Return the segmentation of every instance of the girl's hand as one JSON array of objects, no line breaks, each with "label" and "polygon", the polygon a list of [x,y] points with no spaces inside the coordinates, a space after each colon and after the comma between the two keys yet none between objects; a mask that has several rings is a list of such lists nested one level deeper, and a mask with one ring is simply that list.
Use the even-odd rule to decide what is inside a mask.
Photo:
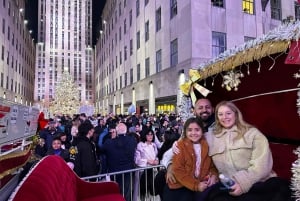
[{"label": "girl's hand", "polygon": [[206,181],[203,181],[199,183],[198,186],[198,191],[203,192],[208,186]]},{"label": "girl's hand", "polygon": [[216,175],[208,175],[207,185],[210,186],[211,186],[216,183],[217,183],[218,180]]}]

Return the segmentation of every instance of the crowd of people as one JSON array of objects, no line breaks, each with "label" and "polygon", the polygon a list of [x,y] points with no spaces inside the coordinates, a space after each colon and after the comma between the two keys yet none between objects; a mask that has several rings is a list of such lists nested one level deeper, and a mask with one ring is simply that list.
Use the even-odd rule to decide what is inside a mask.
[{"label": "crowd of people", "polygon": [[[183,122],[180,117],[174,114],[154,115],[139,115],[135,114],[126,116],[110,114],[106,116],[99,115],[88,117],[83,113],[72,117],[64,116],[57,116],[49,121],[47,125],[39,129],[40,140],[35,149],[35,154],[41,157],[48,155],[60,155],[79,177],[84,177],[133,169],[137,167],[144,167],[162,164],[166,167],[166,170],[155,172],[147,170],[141,172],[133,178],[131,174],[117,175],[116,181],[126,188],[121,188],[126,201],[132,201],[131,191],[137,192],[137,188],[140,187],[140,196],[145,197],[146,193],[159,194],[162,201],[169,201],[173,200],[182,201],[245,201],[249,200],[264,201],[287,201],[292,200],[288,182],[278,177],[272,169],[273,163],[272,156],[267,139],[258,129],[244,121],[241,112],[234,103],[227,101],[220,102],[215,109],[207,98],[199,98],[194,105],[194,116]],[[228,187],[219,180],[219,173],[233,180],[233,185]],[[130,183],[134,180],[134,188],[132,189]],[[155,185],[151,179],[146,179],[155,177]]]}]

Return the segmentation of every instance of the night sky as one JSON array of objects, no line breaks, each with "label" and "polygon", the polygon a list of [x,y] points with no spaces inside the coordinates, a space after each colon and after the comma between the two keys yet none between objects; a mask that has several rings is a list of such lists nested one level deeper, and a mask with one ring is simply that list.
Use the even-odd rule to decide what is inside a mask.
[{"label": "night sky", "polygon": [[[33,30],[33,37],[36,43],[37,39],[37,33],[38,13],[38,0],[25,0],[26,4],[24,9],[28,12],[25,12],[25,18],[28,19],[29,22],[27,26],[28,26],[29,30]],[[93,20],[92,24],[93,34],[93,45],[95,45],[97,40],[97,38],[99,35],[100,26],[99,21],[100,23],[100,17],[103,9],[106,2],[106,0],[93,0]]]}]

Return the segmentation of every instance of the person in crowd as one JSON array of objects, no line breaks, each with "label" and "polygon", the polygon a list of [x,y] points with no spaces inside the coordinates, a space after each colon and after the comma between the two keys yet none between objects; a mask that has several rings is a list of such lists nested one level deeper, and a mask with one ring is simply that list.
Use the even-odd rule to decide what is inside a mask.
[{"label": "person in crowd", "polygon": [[53,119],[49,121],[48,126],[47,126],[39,132],[40,138],[43,138],[45,142],[45,146],[47,150],[52,147],[52,141],[54,137],[56,137],[62,133],[62,132],[57,126],[56,122]]},{"label": "person in crowd", "polygon": [[111,125],[110,128],[105,128],[100,135],[98,141],[98,146],[99,150],[98,154],[100,159],[101,165],[101,173],[103,174],[108,172],[106,154],[105,155],[102,151],[101,153],[101,147],[102,149],[103,145],[107,139],[113,139],[117,137],[116,128],[115,126]]},{"label": "person in crowd", "polygon": [[[163,156],[167,150],[168,151],[172,147],[173,143],[179,139],[179,136],[169,130],[165,130],[165,131],[162,138],[163,138],[163,142],[162,146],[159,150],[157,156],[159,161],[163,160]],[[166,183],[165,174],[166,176],[166,170],[167,169],[164,168],[160,169],[155,177],[154,184],[155,190],[162,200],[163,200],[163,193],[164,187]]]},{"label": "person in crowd", "polygon": [[140,142],[141,138],[141,130],[142,132],[140,123],[137,123],[135,126],[135,137],[137,142]]},{"label": "person in crowd", "polygon": [[[145,135],[141,136],[141,141],[137,144],[137,148],[135,152],[135,162],[138,167],[143,167],[157,165],[159,164],[159,161],[157,157],[158,150],[156,145],[154,142],[155,134],[153,130],[148,130]],[[137,187],[139,182],[140,186],[140,195],[143,199],[146,195],[146,189],[148,189],[148,193],[154,194],[153,183],[154,174],[153,173],[153,169],[147,169],[149,170],[145,170],[141,173],[141,177],[137,171],[135,186],[136,185]],[[135,191],[137,191],[137,188],[135,188]]]},{"label": "person in crowd", "polygon": [[162,118],[160,122],[161,125],[158,132],[157,131],[157,135],[160,141],[163,141],[163,139],[162,139],[164,135],[165,131],[169,129],[169,122],[167,118]]},{"label": "person in crowd", "polygon": [[99,161],[96,152],[96,146],[92,140],[92,139],[94,132],[94,128],[92,124],[88,122],[84,122],[82,123],[81,123],[78,129],[78,136],[76,142],[75,147],[71,147],[70,149],[76,150],[74,154],[75,155],[74,166],[75,164],[74,170],[79,177],[83,177],[95,175],[99,173]]},{"label": "person in crowd", "polygon": [[79,116],[80,122],[83,123],[88,123],[92,124],[88,117],[87,117],[85,113],[81,113]]},{"label": "person in crowd", "polygon": [[72,138],[71,141],[72,145],[74,142],[76,145],[76,142],[75,142],[78,136],[78,130],[80,123],[81,125],[81,120],[80,122],[79,118],[74,118],[72,121],[71,134]]},{"label": "person in crowd", "polygon": [[103,132],[103,130],[107,128],[105,120],[101,117],[98,119],[98,123],[96,127],[95,128],[94,136],[93,137],[93,141],[96,143],[98,143],[99,139],[99,135]]},{"label": "person in crowd", "polygon": [[[109,133],[108,139],[109,138],[113,139],[117,137],[117,132],[115,127],[113,125],[111,128],[110,126]],[[105,143],[106,138],[104,141]]]},{"label": "person in crowd", "polygon": [[69,150],[69,149],[71,146],[71,142],[68,140],[67,135],[64,131],[63,133],[62,133],[59,135],[62,145],[61,144],[62,149]]},{"label": "person in crowd", "polygon": [[[273,163],[272,154],[270,150],[268,140],[258,129],[244,121],[242,114],[233,102],[223,101],[216,106],[215,124],[214,128],[209,130],[206,136],[207,141],[210,147],[209,154],[212,158],[215,165],[219,172],[234,181],[234,185],[232,185],[228,191],[221,190],[222,184],[218,184],[209,192],[208,201],[248,201],[252,200],[259,201],[286,201],[290,200],[290,191],[286,182],[278,177],[272,169]],[[183,149],[179,148],[181,153]]]},{"label": "person in crowd", "polygon": [[172,132],[180,137],[181,135],[181,133],[179,133],[179,125],[177,121],[178,120],[173,120],[171,123],[171,130]]},{"label": "person in crowd", "polygon": [[62,148],[62,142],[59,136],[58,136],[53,139],[51,148],[47,151],[46,155],[55,155],[59,156],[65,160],[66,162],[70,162],[70,159],[69,150],[66,150]]},{"label": "person in crowd", "polygon": [[38,124],[37,133],[41,130],[45,128],[45,125],[46,127],[49,121],[48,119],[45,119],[45,115],[44,112],[40,112],[38,119]]},{"label": "person in crowd", "polygon": [[193,117],[187,120],[184,125],[184,130],[182,135],[181,140],[178,141],[177,145],[180,151],[179,153],[173,156],[173,160],[172,167],[176,182],[168,182],[165,188],[163,196],[164,201],[171,201],[175,200],[182,201],[199,200],[203,201],[207,193],[206,189],[216,183],[218,179],[217,178],[218,173],[213,163],[211,158],[208,154],[208,145],[203,135],[204,128],[202,122],[199,118]]},{"label": "person in crowd", "polygon": [[40,139],[39,137],[38,142],[35,147],[35,152],[34,150],[35,155],[39,158],[41,158],[45,156],[47,151],[47,147],[45,145],[45,139],[41,138]]},{"label": "person in crowd", "polygon": [[147,120],[145,125],[143,125],[141,134],[144,135],[149,131],[147,130],[153,130],[152,125],[150,119]]},{"label": "person in crowd", "polygon": [[[126,170],[133,169],[135,168],[135,164],[134,160],[135,150],[137,146],[137,143],[133,136],[127,135],[127,126],[123,123],[119,123],[116,127],[117,134],[116,138],[106,140],[102,148],[102,150],[106,155],[107,166],[108,172],[114,172]],[[130,193],[132,188],[131,183],[132,179],[130,173],[125,173],[124,175],[120,175],[120,174],[116,176],[116,180],[119,184],[121,190],[126,200],[126,201],[130,201],[131,199]]]},{"label": "person in crowd", "polygon": [[62,119],[58,118],[56,120],[56,127],[58,128],[63,132],[65,132],[65,126],[62,122]]}]

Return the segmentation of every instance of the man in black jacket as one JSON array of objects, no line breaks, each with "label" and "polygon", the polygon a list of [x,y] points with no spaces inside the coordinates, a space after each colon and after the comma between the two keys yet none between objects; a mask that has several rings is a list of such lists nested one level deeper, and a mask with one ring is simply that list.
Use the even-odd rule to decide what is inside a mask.
[{"label": "man in black jacket", "polygon": [[96,148],[95,144],[92,140],[92,139],[94,132],[94,128],[92,124],[88,122],[84,122],[79,126],[78,131],[78,136],[75,146],[70,148],[70,153],[72,149],[76,151],[70,155],[75,155],[74,167],[74,171],[76,172],[79,177],[84,177],[88,176],[97,175],[99,172],[99,163],[96,152]]}]

